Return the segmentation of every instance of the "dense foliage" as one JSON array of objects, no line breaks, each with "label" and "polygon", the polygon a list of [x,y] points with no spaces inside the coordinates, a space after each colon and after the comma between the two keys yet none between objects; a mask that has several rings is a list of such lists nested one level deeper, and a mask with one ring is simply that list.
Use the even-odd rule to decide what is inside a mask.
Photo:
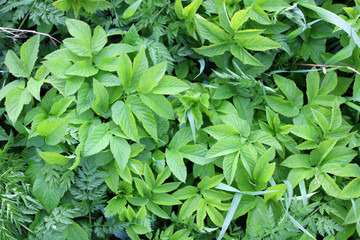
[{"label": "dense foliage", "polygon": [[360,238],[360,136],[358,132],[360,113],[360,39],[357,33],[359,29],[360,1],[305,0],[299,1],[283,0],[58,0],[0,0],[0,66],[1,70],[0,109],[0,240],[19,239],[39,240],[132,239],[353,239]]}]

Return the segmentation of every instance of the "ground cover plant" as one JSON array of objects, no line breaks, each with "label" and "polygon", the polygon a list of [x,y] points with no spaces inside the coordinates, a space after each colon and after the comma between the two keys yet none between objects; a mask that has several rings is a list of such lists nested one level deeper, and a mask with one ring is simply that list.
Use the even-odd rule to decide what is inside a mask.
[{"label": "ground cover plant", "polygon": [[0,66],[1,70],[0,109],[1,122],[0,131],[0,239],[59,240],[98,239],[354,239],[360,238],[360,173],[359,158],[360,76],[359,1],[305,0],[196,0],[192,1],[128,0],[26,0],[20,1],[0,0]]}]

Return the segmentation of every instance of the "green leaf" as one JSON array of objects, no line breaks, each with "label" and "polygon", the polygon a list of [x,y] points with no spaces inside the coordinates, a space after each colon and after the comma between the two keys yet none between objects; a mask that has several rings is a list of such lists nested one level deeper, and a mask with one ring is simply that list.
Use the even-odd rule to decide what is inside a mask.
[{"label": "green leaf", "polygon": [[249,19],[251,11],[252,11],[251,8],[248,8],[240,10],[234,14],[231,20],[231,25],[233,26],[234,30],[239,30],[237,29],[241,26]]},{"label": "green leaf", "polygon": [[138,91],[142,93],[147,93],[151,91],[154,87],[156,87],[159,82],[164,75],[167,68],[167,64],[166,62],[162,62],[162,63],[156,65],[146,70],[141,76],[138,88]]},{"label": "green leaf", "polygon": [[220,140],[230,138],[235,139],[239,137],[240,135],[239,131],[232,126],[231,126],[224,124],[218,124],[220,125],[210,126],[208,127],[203,130],[209,134],[209,135],[218,140]]},{"label": "green leaf", "polygon": [[71,219],[72,224],[68,225],[67,229],[68,228],[67,240],[88,240],[89,238],[89,237],[86,231],[78,224],[72,220]]},{"label": "green leaf", "polygon": [[163,193],[153,193],[152,196],[151,201],[156,204],[161,205],[170,206],[174,205],[178,205],[182,203],[171,195]]},{"label": "green leaf", "polygon": [[251,19],[261,24],[267,25],[272,23],[268,16],[265,12],[259,5],[255,4],[253,4],[252,7],[252,9],[250,17]]},{"label": "green leaf", "polygon": [[206,20],[199,15],[198,14],[195,18],[195,22],[200,35],[202,37],[208,40],[213,43],[217,43],[228,42],[231,40],[230,36],[223,30],[213,23],[210,22]]},{"label": "green leaf", "polygon": [[38,51],[39,51],[40,35],[35,35],[35,36],[26,41],[21,47],[20,50],[21,61],[24,65],[26,73],[26,77],[29,77],[32,71],[34,66],[37,59]]},{"label": "green leaf", "polygon": [[174,119],[174,111],[169,101],[162,95],[158,95],[147,93],[149,94],[139,94],[141,99],[143,103],[156,113],[163,117],[167,119]]},{"label": "green leaf", "polygon": [[133,16],[136,11],[140,5],[142,1],[143,0],[139,0],[135,2],[130,5],[124,12],[122,16],[122,19],[127,19]]},{"label": "green leaf", "polygon": [[294,154],[285,159],[280,165],[283,166],[290,168],[306,168],[310,169],[311,168],[310,159],[309,155],[305,154]]},{"label": "green leaf", "polygon": [[329,131],[329,124],[325,116],[320,112],[314,109],[311,109],[313,115],[317,124],[321,127],[322,130],[326,135]]},{"label": "green leaf", "polygon": [[256,36],[241,42],[242,47],[243,47],[250,50],[257,51],[265,51],[281,47],[281,44],[278,43],[274,41],[269,38],[261,36]]},{"label": "green leaf", "polygon": [[84,156],[90,156],[95,154],[106,148],[109,144],[110,140],[110,135],[108,131],[108,128],[106,124],[101,124],[93,128],[92,132],[89,133],[84,146]]},{"label": "green leaf", "polygon": [[275,163],[273,163],[269,164],[269,162],[273,160],[275,156],[275,149],[276,148],[272,147],[269,149],[263,154],[261,156],[257,161],[254,169],[253,174],[254,180],[258,183],[266,183],[270,178],[273,174],[275,168],[273,167]]},{"label": "green leaf", "polygon": [[91,102],[93,101],[95,97],[91,88],[89,84],[85,82],[83,82],[78,92],[77,97],[77,104],[76,109],[77,107],[77,114],[79,115],[90,108],[91,106]]},{"label": "green leaf", "polygon": [[295,135],[304,139],[309,140],[314,140],[314,141],[318,139],[319,137],[318,132],[312,126],[308,125],[299,125],[301,126],[296,126],[290,129],[289,128],[289,133],[290,132]]},{"label": "green leaf", "polygon": [[325,95],[329,93],[335,89],[338,83],[337,78],[337,76],[335,72],[328,72],[323,80],[323,82],[319,90],[318,95]]},{"label": "green leaf", "polygon": [[70,18],[65,21],[66,25],[70,34],[74,37],[81,40],[89,46],[90,45],[91,35],[91,31],[90,27],[87,23],[74,19],[70,19]]},{"label": "green leaf", "polygon": [[310,161],[312,165],[317,165],[319,166],[324,159],[329,153],[333,148],[338,140],[339,139],[329,139],[321,142],[317,148],[313,150],[310,154]]},{"label": "green leaf", "polygon": [[360,46],[360,39],[356,32],[356,30],[349,25],[346,21],[334,13],[330,11],[312,4],[306,3],[306,1],[300,1],[299,4],[304,7],[312,10],[318,14],[322,19],[339,27],[347,33],[354,41],[357,45],[359,48]]},{"label": "green leaf", "polygon": [[39,152],[40,157],[41,157],[46,163],[51,164],[65,165],[69,163],[70,159],[58,153],[54,152]]},{"label": "green leaf", "polygon": [[360,182],[360,178],[355,178],[345,186],[340,195],[340,198],[345,199],[357,198],[360,197],[360,190],[359,186]]},{"label": "green leaf", "polygon": [[310,102],[317,96],[319,89],[319,75],[317,71],[311,71],[313,72],[309,72],[306,77],[306,92],[309,103]]},{"label": "green leaf", "polygon": [[328,174],[324,173],[323,173],[318,176],[318,179],[321,185],[324,190],[328,195],[336,198],[341,197],[341,190],[336,183],[334,179],[329,176]]},{"label": "green leaf", "polygon": [[90,47],[92,51],[93,55],[95,55],[100,52],[101,49],[106,45],[107,41],[107,36],[105,31],[101,26],[97,26],[94,31],[93,37],[91,39]]},{"label": "green leaf", "polygon": [[84,61],[79,61],[74,63],[66,72],[67,75],[77,76],[88,77],[92,76],[98,73],[98,68],[91,66],[88,65],[87,61],[83,60]]},{"label": "green leaf", "polygon": [[126,140],[122,138],[115,136],[111,136],[110,139],[110,147],[111,151],[114,156],[116,162],[121,172],[123,172],[127,164],[130,157],[131,150],[130,146]]},{"label": "green leaf", "polygon": [[219,17],[220,25],[229,33],[233,33],[234,31],[229,18],[226,7],[225,1],[224,0],[221,6],[218,11],[219,11]]},{"label": "green leaf", "polygon": [[183,13],[185,17],[186,20],[191,20],[194,16],[198,9],[201,5],[203,1],[204,0],[195,0],[192,2],[187,6],[183,9]]},{"label": "green leaf", "polygon": [[95,113],[101,116],[103,115],[103,113],[107,112],[109,108],[109,95],[105,87],[98,81],[94,78],[93,79],[93,89],[96,99],[91,102],[91,106]]},{"label": "green leaf", "polygon": [[219,227],[221,227],[224,221],[224,218],[222,214],[216,209],[212,206],[208,205],[207,208],[207,213],[209,216],[212,222]]},{"label": "green leaf", "polygon": [[204,189],[208,189],[213,188],[216,186],[223,180],[224,176],[220,174],[221,175],[217,175],[210,177],[207,176],[200,181],[197,185],[198,188],[202,190]]},{"label": "green leaf", "polygon": [[35,79],[31,77],[28,82],[27,84],[27,88],[33,97],[38,100],[41,101],[40,94],[41,87],[43,84],[43,80],[35,80]]},{"label": "green leaf", "polygon": [[223,122],[228,125],[235,129],[244,137],[248,137],[250,133],[250,127],[247,121],[242,119],[236,115],[232,115],[224,115],[220,117]]},{"label": "green leaf", "polygon": [[45,143],[49,145],[56,145],[61,142],[64,138],[68,125],[68,119],[62,118],[56,118],[54,119],[50,119],[42,121],[37,127],[37,131],[39,135],[45,137]]},{"label": "green leaf", "polygon": [[49,114],[59,117],[65,112],[70,105],[75,99],[74,97],[66,97],[68,98],[63,98],[53,104],[51,107]]},{"label": "green leaf", "polygon": [[24,78],[28,77],[28,74],[27,69],[25,65],[19,58],[12,50],[9,50],[6,55],[5,60],[5,64],[11,73],[16,77],[24,77]]},{"label": "green leaf", "polygon": [[226,155],[239,151],[242,145],[242,143],[238,141],[232,140],[228,140],[224,139],[224,140],[219,141],[212,146],[208,152],[206,156],[210,158],[212,158]]},{"label": "green leaf", "polygon": [[341,126],[342,122],[342,118],[340,108],[337,99],[337,97],[333,103],[332,110],[332,114],[330,126],[330,130],[332,131],[336,130]]},{"label": "green leaf", "polygon": [[10,90],[14,88],[19,87],[22,89],[25,87],[25,82],[21,80],[16,80],[14,81],[13,81],[4,86],[0,89],[0,101],[5,97]]},{"label": "green leaf", "polygon": [[191,197],[185,201],[181,208],[179,212],[179,218],[184,220],[191,216],[193,212],[197,210],[201,197],[202,196],[197,194],[196,196]]},{"label": "green leaf", "polygon": [[192,133],[190,128],[189,127],[185,127],[176,132],[172,138],[170,142],[168,147],[171,149],[178,149],[192,141]]},{"label": "green leaf", "polygon": [[287,79],[279,75],[275,74],[274,77],[274,79],[277,85],[284,94],[289,101],[293,102],[295,107],[300,108],[303,104],[303,95],[302,91],[298,89],[294,81]]},{"label": "green leaf", "polygon": [[27,88],[17,87],[13,87],[15,88],[10,89],[6,95],[5,108],[11,122],[13,123],[14,125],[17,120],[23,108],[23,106],[30,103],[32,98],[30,93]]},{"label": "green leaf", "polygon": [[194,48],[195,51],[200,54],[204,56],[211,57],[217,56],[219,55],[223,55],[225,52],[230,50],[230,46],[228,42],[221,42],[223,43],[219,43],[213,44],[209,46],[203,46],[199,48]]},{"label": "green leaf", "polygon": [[270,0],[272,1],[264,0],[256,0],[256,4],[258,4],[261,8],[262,9],[268,11],[280,11],[286,8],[290,6],[285,2],[282,0]]},{"label": "green leaf", "polygon": [[64,46],[69,50],[75,54],[82,57],[91,57],[90,40],[86,42],[77,38],[68,38],[63,40]]},{"label": "green leaf", "polygon": [[46,181],[46,176],[41,174],[41,171],[37,176],[35,181],[33,185],[33,193],[37,200],[41,201],[40,202],[45,208],[49,215],[51,213],[55,207],[57,207],[60,201],[61,197],[61,190],[57,183],[52,184],[48,181]]},{"label": "green leaf", "polygon": [[157,94],[171,95],[175,95],[188,89],[189,89],[189,85],[183,81],[175,77],[166,75],[162,77],[158,84],[152,91],[152,93]]},{"label": "green leaf", "polygon": [[148,62],[145,51],[145,48],[142,48],[134,59],[133,64],[133,73],[131,83],[132,81],[131,87],[135,89],[134,90],[138,87],[139,82],[142,75],[148,68]]},{"label": "green leaf", "polygon": [[240,152],[239,150],[238,152],[232,153],[225,156],[223,162],[223,171],[226,181],[230,184],[232,183],[235,177],[236,172],[238,164]]},{"label": "green leaf", "polygon": [[131,111],[130,107],[123,102],[122,101],[118,101],[113,104],[113,105],[111,109],[112,111],[112,118],[115,123],[120,126],[124,133],[131,139],[137,142],[139,141],[139,136],[136,124],[135,119]]},{"label": "green leaf", "polygon": [[167,148],[165,152],[166,160],[166,162],[169,167],[171,171],[175,176],[177,178],[181,181],[184,182],[186,181],[187,171],[185,165],[183,161],[183,158],[181,154],[178,150],[174,149],[172,150]]},{"label": "green leaf", "polygon": [[150,201],[146,204],[147,209],[156,215],[157,216],[161,218],[168,219],[170,218],[167,213],[163,210],[157,205]]},{"label": "green leaf", "polygon": [[124,88],[125,89],[131,86],[132,72],[132,63],[130,59],[126,53],[122,53],[119,57],[119,59],[117,71],[119,78]]},{"label": "green leaf", "polygon": [[127,98],[126,103],[130,106],[131,110],[136,116],[143,125],[145,129],[156,142],[158,141],[157,130],[157,124],[154,116],[152,111],[143,103],[141,101],[137,96],[132,95]]},{"label": "green leaf", "polygon": [[184,158],[188,159],[193,162],[199,165],[204,165],[214,161],[215,159],[210,158],[206,158],[207,149],[205,146],[196,144],[197,145],[186,145],[179,148],[178,149],[181,153]]},{"label": "green leaf", "polygon": [[254,57],[242,47],[237,45],[231,45],[231,46],[230,50],[233,55],[245,64],[247,64],[257,66],[263,66],[263,64],[258,60]]}]

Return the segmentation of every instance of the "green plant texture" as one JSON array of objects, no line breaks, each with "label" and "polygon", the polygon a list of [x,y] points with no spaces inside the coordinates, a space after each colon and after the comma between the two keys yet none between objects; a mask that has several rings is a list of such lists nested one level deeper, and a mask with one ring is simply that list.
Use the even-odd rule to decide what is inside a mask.
[{"label": "green plant texture", "polygon": [[50,240],[147,239],[151,240],[204,239],[280,239],[320,239],[333,240],[358,239],[360,235],[360,124],[360,43],[359,32],[360,1],[304,0],[87,0],[0,0],[0,71],[0,240]]}]

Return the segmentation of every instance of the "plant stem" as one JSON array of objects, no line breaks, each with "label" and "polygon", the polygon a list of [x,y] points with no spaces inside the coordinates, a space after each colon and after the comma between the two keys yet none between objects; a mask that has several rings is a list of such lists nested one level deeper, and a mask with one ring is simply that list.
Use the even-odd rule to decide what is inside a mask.
[{"label": "plant stem", "polygon": [[[314,64],[310,64],[294,63],[288,63],[288,64],[300,66],[307,66],[318,67],[322,67],[323,69],[328,67],[331,68],[345,68],[354,72],[360,75],[360,72],[355,69],[352,67],[346,66],[330,65]],[[326,73],[326,70],[324,70],[324,73]]]}]

